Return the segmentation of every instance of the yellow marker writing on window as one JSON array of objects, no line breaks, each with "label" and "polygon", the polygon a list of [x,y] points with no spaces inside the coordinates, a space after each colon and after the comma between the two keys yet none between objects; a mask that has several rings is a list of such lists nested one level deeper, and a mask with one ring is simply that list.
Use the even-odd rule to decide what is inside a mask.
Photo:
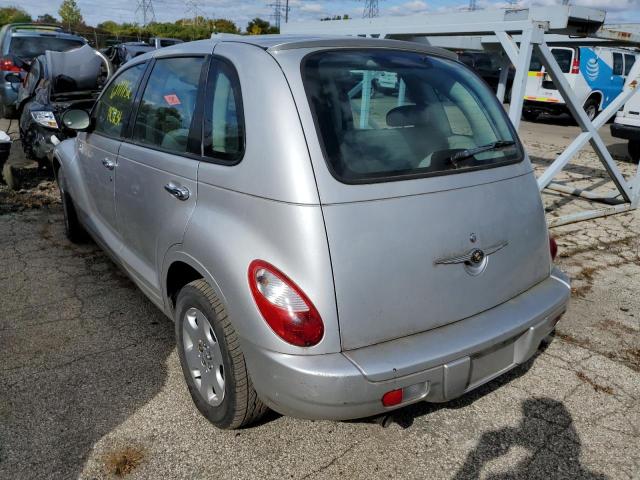
[{"label": "yellow marker writing on window", "polygon": [[131,86],[129,81],[124,80],[116,85],[108,97],[111,99],[118,97],[129,99],[131,98],[132,94]]},{"label": "yellow marker writing on window", "polygon": [[122,120],[122,111],[118,109],[111,106],[110,106],[107,112],[107,120],[114,125],[120,125]]}]

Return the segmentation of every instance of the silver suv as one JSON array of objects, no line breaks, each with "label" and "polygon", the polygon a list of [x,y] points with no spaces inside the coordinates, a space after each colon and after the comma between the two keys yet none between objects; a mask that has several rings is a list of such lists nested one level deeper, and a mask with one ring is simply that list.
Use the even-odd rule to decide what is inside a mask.
[{"label": "silver suv", "polygon": [[87,231],[113,257],[158,307],[175,321],[178,351],[189,392],[200,412],[220,428],[236,428],[256,420],[269,407],[284,414],[307,418],[344,419],[368,416],[420,401],[442,402],[458,397],[530,358],[566,309],[570,290],[567,278],[553,266],[543,209],[531,165],[500,104],[481,79],[447,52],[411,43],[374,39],[267,36],[259,37],[225,37],[182,44],[149,53],[126,64],[104,90],[92,113],[72,109],[62,119],[67,126],[80,131],[76,139],[62,142],[55,151],[55,168],[62,195],[68,237],[80,241]]}]

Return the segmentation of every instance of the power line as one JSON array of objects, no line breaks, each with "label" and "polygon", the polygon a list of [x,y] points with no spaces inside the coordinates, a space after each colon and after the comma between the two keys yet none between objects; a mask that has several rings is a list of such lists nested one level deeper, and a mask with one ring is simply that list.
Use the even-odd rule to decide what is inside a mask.
[{"label": "power line", "polygon": [[378,0],[364,0],[365,2],[363,12],[363,18],[373,18],[378,16],[379,14]]},{"label": "power line", "polygon": [[156,21],[154,8],[153,4],[153,0],[138,0],[138,3],[135,14],[137,16],[139,12],[142,14],[142,23],[145,27],[148,23],[152,23]]},{"label": "power line", "polygon": [[289,0],[284,0],[284,5],[282,0],[274,0],[274,2],[266,5],[273,8],[273,13],[269,16],[274,19],[275,26],[279,31],[282,17],[283,13],[285,18],[285,23],[287,23],[290,9],[289,4]]},{"label": "power line", "polygon": [[193,20],[193,24],[194,26],[199,24],[200,20],[204,15],[201,5],[200,0],[185,0],[186,14],[187,18],[191,17]]}]

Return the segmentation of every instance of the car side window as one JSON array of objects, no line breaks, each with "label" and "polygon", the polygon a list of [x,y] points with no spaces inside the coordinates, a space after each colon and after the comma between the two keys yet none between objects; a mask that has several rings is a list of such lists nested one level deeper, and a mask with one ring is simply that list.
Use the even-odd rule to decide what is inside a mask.
[{"label": "car side window", "polygon": [[213,158],[232,162],[240,159],[244,151],[245,131],[240,85],[236,70],[227,62],[215,58],[212,64],[213,81],[210,83],[212,91],[206,106],[204,132],[205,155]]},{"label": "car side window", "polygon": [[95,125],[94,132],[113,137],[120,137],[123,131],[123,127],[133,104],[136,88],[146,68],[146,63],[140,63],[126,70],[111,82],[102,95],[97,103],[94,111]]},{"label": "car side window", "polygon": [[630,72],[636,60],[636,59],[635,55],[626,55],[624,56],[625,62],[624,75],[627,76]]},{"label": "car side window", "polygon": [[205,57],[178,57],[158,59],[153,68],[141,99],[134,125],[132,141],[177,153],[186,153],[191,126],[196,108],[196,101],[198,94],[201,72],[205,61]]},{"label": "car side window", "polygon": [[623,56],[621,53],[613,52],[613,75],[623,75]]}]

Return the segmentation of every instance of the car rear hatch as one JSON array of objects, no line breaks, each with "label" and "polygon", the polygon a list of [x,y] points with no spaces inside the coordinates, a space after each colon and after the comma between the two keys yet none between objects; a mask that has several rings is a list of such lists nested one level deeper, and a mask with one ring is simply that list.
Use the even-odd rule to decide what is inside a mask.
[{"label": "car rear hatch", "polygon": [[[549,248],[543,210],[533,174],[514,132],[497,100],[480,79],[460,64],[440,58],[402,52],[368,50],[361,52],[322,52],[309,56],[303,64],[304,84],[322,150],[319,156],[310,141],[331,255],[342,346],[346,351],[422,332],[467,318],[511,299],[549,276],[550,270]],[[368,83],[377,76],[393,74],[399,79],[395,91],[378,91]],[[489,149],[472,155],[480,146]]]}]

